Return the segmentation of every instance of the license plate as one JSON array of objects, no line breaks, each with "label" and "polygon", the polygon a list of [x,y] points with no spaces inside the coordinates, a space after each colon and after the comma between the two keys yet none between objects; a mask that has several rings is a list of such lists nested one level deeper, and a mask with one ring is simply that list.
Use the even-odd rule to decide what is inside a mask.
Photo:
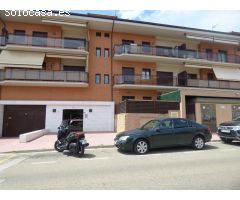
[{"label": "license plate", "polygon": [[87,142],[84,138],[84,140],[80,140],[80,141],[83,145],[88,143]]},{"label": "license plate", "polygon": [[226,133],[230,133],[230,130],[221,130],[221,132]]}]

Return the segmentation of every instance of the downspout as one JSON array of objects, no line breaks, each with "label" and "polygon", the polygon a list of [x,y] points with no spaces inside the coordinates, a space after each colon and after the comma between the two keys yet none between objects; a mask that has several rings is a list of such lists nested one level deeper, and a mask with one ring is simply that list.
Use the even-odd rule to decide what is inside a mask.
[{"label": "downspout", "polygon": [[113,101],[113,83],[114,85],[113,81],[114,83],[113,70],[113,34],[115,21],[114,18],[112,24],[111,39],[111,68],[110,72],[111,78],[111,101]]}]

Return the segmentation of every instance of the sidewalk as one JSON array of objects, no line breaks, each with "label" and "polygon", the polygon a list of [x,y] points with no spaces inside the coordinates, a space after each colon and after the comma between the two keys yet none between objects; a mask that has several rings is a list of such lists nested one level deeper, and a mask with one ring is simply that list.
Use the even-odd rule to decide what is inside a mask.
[{"label": "sidewalk", "polygon": [[[0,153],[11,152],[20,151],[24,151],[45,150],[53,150],[54,148],[54,144],[57,138],[57,135],[45,135],[37,139],[27,143],[21,143],[19,142],[19,138],[0,138]],[[86,135],[85,133],[86,140],[90,143],[89,147],[101,147],[112,146],[114,145],[114,141],[113,141],[116,134],[117,133],[87,133]]]},{"label": "sidewalk", "polygon": [[[21,143],[19,142],[19,138],[0,138],[0,153],[12,152],[23,151],[35,151],[40,150],[38,151],[45,150],[53,150],[54,148],[54,142],[56,141],[57,135],[44,135],[44,136],[30,142],[26,143]],[[112,146],[114,145],[114,141],[113,141],[116,134],[117,133],[86,133],[85,136],[90,145],[89,147],[91,148],[98,147],[103,147]],[[220,140],[217,134],[213,134],[212,141],[218,141]]]}]

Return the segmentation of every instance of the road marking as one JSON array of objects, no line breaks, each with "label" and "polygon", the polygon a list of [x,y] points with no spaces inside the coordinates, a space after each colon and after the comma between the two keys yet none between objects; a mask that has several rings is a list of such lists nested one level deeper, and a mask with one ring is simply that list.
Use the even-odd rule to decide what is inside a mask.
[{"label": "road marking", "polygon": [[4,178],[2,179],[0,179],[0,184],[6,181],[8,179]]},{"label": "road marking", "polygon": [[[5,158],[1,160],[0,159],[0,164],[6,162],[6,161],[11,159],[12,158],[16,156],[13,154],[11,154],[9,155]],[[5,154],[5,156],[6,156],[6,155]]]},{"label": "road marking", "polygon": [[28,158],[26,157],[22,158],[17,158],[10,161],[0,166],[0,172],[1,172],[15,165],[16,165],[21,162],[25,160],[26,159]]},{"label": "road marking", "polygon": [[55,161],[45,161],[41,162],[36,162],[30,163],[33,165],[46,164],[53,164],[57,162]]},{"label": "road marking", "polygon": [[82,161],[84,161],[89,160],[87,161],[100,160],[105,160],[110,158],[108,157],[99,157],[97,158],[81,158],[78,160]]}]

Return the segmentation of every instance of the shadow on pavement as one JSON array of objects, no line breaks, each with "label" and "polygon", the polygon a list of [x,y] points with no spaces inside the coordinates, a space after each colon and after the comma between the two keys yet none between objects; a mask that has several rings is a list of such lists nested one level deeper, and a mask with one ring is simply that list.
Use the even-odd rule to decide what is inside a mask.
[{"label": "shadow on pavement", "polygon": [[74,157],[82,159],[80,158],[88,158],[89,159],[97,157],[95,156],[97,155],[86,153],[85,152],[83,156],[79,156],[75,154],[73,154],[69,152],[63,152],[63,155]]},{"label": "shadow on pavement", "polygon": [[[162,153],[160,154],[169,153],[174,153],[187,152],[191,152],[198,151],[191,148],[192,147],[184,146],[180,146],[178,147],[168,147],[155,149],[149,150],[148,154],[157,154]],[[207,151],[213,150],[215,149],[219,149],[219,147],[212,145],[206,144],[204,149],[202,150]],[[118,149],[118,152],[122,153],[120,154],[131,155],[136,155],[135,153],[131,152],[122,151]],[[200,149],[199,151],[201,151]]]}]

